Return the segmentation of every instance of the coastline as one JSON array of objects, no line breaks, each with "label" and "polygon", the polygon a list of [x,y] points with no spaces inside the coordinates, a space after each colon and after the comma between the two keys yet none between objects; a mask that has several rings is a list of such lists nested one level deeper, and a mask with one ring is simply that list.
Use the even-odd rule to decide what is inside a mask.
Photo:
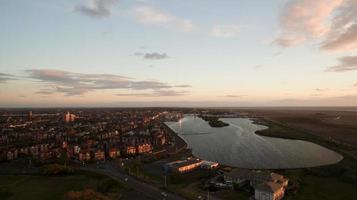
[{"label": "coastline", "polygon": [[[327,166],[336,164],[340,162],[344,159],[344,156],[339,153],[324,146],[320,145],[321,147],[327,149],[325,150],[331,151],[339,156],[339,157],[336,161],[319,164],[315,165],[287,167],[286,166],[282,167],[251,167],[245,166],[247,167],[240,166],[224,163],[220,163],[220,165],[229,167],[234,168],[246,169],[253,170],[286,170],[303,169],[319,167]],[[171,129],[169,125],[165,123],[166,127],[170,129],[171,133],[172,134],[180,141],[185,143],[185,145],[188,149],[188,144],[182,136],[177,133],[172,129]],[[257,123],[257,120],[252,118],[246,117],[242,117],[250,120],[255,124],[262,125],[266,127],[264,130],[270,129],[268,128],[270,127],[265,124]],[[278,139],[295,140],[299,140],[301,139],[284,138],[280,138],[276,137]],[[206,159],[208,158],[203,158],[192,153],[192,155],[197,157],[201,159]],[[315,145],[319,145],[313,142],[301,140],[301,141],[309,143],[313,143]],[[262,135],[262,137],[266,137],[275,138],[275,137],[266,136]],[[235,117],[238,118],[242,118],[240,117]],[[252,134],[256,134],[255,132]]]},{"label": "coastline", "polygon": [[176,148],[176,153],[178,153],[182,151],[190,149],[188,147],[188,143],[182,138],[173,130],[165,123],[167,122],[163,122],[163,123],[165,126],[167,131],[169,131],[170,137],[172,137],[174,141]]}]

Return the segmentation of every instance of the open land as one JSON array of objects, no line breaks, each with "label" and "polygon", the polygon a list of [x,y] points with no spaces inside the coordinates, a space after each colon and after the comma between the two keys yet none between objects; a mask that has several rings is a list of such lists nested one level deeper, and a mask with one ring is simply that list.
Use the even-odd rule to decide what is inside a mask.
[{"label": "open land", "polygon": [[331,149],[343,155],[344,159],[341,162],[334,165],[307,169],[287,170],[283,172],[290,180],[293,190],[297,188],[297,193],[290,192],[287,197],[289,199],[354,199],[357,194],[355,188],[357,181],[357,112],[339,111],[327,111],[283,110],[250,110],[246,111],[250,117],[254,117],[257,123],[267,125],[268,129],[256,132],[257,134],[265,136],[282,138],[303,140],[313,142]]}]

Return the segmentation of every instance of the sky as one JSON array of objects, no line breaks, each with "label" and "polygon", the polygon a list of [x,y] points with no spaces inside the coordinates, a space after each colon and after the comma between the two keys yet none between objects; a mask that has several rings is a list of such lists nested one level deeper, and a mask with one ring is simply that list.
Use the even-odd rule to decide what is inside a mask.
[{"label": "sky", "polygon": [[357,106],[357,0],[271,0],[267,1],[255,0],[193,0],[189,1],[173,0],[1,0],[0,8],[0,107],[125,106]]}]

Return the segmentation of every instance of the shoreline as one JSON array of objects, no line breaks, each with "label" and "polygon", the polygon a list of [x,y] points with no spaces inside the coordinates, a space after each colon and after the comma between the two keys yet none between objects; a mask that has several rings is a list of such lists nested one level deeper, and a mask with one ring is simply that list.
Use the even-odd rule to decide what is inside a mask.
[{"label": "shoreline", "polygon": [[[341,162],[345,159],[345,156],[341,153],[332,148],[326,147],[326,146],[319,143],[307,140],[297,138],[285,137],[276,137],[268,135],[260,134],[258,133],[263,130],[258,130],[260,131],[255,131],[254,134],[264,137],[274,138],[278,139],[295,140],[312,143],[320,146],[327,149],[327,150],[332,151],[340,156],[340,157],[337,161],[329,163],[317,165],[310,166],[296,167],[281,167],[267,168],[251,168],[235,166],[219,163],[222,166],[233,168],[245,169],[252,170],[294,170],[303,169],[316,168],[335,165]],[[245,118],[251,120],[253,124],[259,125],[266,126],[266,129],[263,129],[265,130],[269,130],[270,128],[269,124],[264,122],[257,118],[253,118],[245,116],[246,117],[234,117],[237,118]],[[172,129],[165,123],[164,123],[168,129],[170,129],[174,136],[186,144],[186,148],[188,148],[188,144],[182,136],[181,136]],[[198,158],[203,159],[205,159],[198,156],[197,156],[192,153],[192,155]],[[229,117],[227,118],[231,118],[233,117]]]}]

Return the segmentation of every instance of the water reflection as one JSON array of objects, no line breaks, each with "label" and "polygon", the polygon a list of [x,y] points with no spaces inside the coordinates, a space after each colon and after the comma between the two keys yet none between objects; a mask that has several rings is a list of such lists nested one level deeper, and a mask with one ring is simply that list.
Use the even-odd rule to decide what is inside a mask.
[{"label": "water reflection", "polygon": [[211,128],[205,121],[200,118],[192,116],[186,116],[178,122],[167,122],[167,124],[185,140],[195,155],[201,158],[219,162],[223,164],[244,168],[257,169],[290,168],[296,168],[317,166],[331,164],[335,163],[341,160],[342,156],[328,149],[310,142],[266,137],[258,136],[253,132],[264,129],[267,127],[254,124],[250,119],[242,118],[225,118],[221,120],[230,124],[230,126],[221,128]]}]

